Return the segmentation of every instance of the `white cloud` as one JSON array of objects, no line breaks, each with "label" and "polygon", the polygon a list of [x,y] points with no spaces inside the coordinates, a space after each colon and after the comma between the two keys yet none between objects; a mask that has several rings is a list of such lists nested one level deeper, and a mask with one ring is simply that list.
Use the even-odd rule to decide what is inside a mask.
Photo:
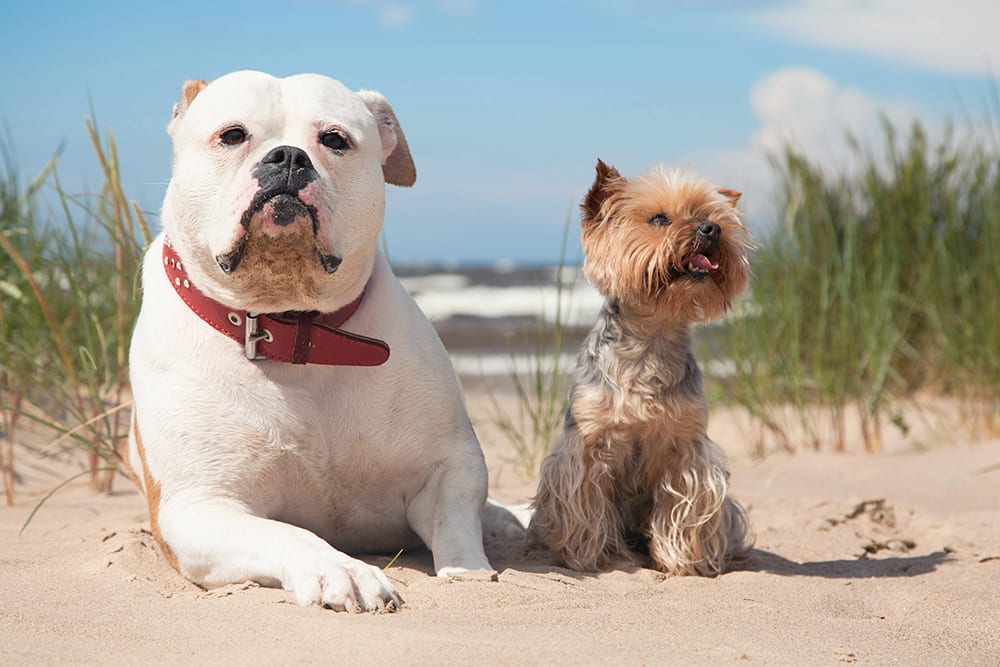
[{"label": "white cloud", "polygon": [[907,128],[918,116],[918,109],[903,102],[877,99],[859,90],[839,85],[824,74],[810,68],[796,67],[776,71],[754,84],[750,93],[751,107],[760,124],[742,148],[708,152],[694,156],[691,162],[719,184],[744,191],[743,207],[750,221],[764,228],[775,212],[768,208],[772,199],[772,173],[766,157],[776,154],[785,146],[791,146],[806,156],[815,164],[828,165],[831,172],[841,172],[852,167],[852,153],[847,140],[848,133],[862,146],[870,147],[876,159],[884,142],[883,117],[897,128]]},{"label": "white cloud", "polygon": [[798,41],[852,51],[875,54],[893,60],[931,70],[954,73],[982,75],[1000,69],[1000,40],[997,35],[1000,24],[1000,2],[989,0],[795,0],[787,3],[766,5],[763,9],[751,12],[763,24]]},{"label": "white cloud", "polygon": [[751,107],[761,124],[750,139],[750,147],[764,154],[773,154],[788,145],[802,150],[805,154],[824,161],[842,162],[849,154],[846,138],[849,133],[863,145],[880,142],[883,116],[897,127],[909,126],[918,115],[917,110],[906,103],[875,99],[857,89],[839,86],[827,76],[810,68],[796,67],[774,72],[755,84],[751,90]]}]

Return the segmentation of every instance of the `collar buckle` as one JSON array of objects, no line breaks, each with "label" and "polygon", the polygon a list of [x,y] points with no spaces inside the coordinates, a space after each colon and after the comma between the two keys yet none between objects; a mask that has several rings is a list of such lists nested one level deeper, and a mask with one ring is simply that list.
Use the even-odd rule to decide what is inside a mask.
[{"label": "collar buckle", "polygon": [[244,348],[246,359],[253,361],[267,360],[267,357],[259,354],[257,350],[257,346],[260,341],[271,342],[273,337],[270,331],[259,327],[258,320],[260,315],[248,311],[245,315]]}]

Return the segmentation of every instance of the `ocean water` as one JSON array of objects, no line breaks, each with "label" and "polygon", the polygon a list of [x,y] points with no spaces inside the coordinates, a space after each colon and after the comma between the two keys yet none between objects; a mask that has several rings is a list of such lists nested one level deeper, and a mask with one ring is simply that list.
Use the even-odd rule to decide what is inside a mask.
[{"label": "ocean water", "polygon": [[584,321],[593,322],[603,302],[601,295],[586,281],[579,267],[516,267],[503,264],[490,267],[460,267],[452,269],[441,267],[395,267],[396,274],[432,323],[459,317],[468,317],[486,320],[502,320],[512,318],[526,318],[555,323],[557,319],[572,326]]},{"label": "ocean water", "polygon": [[[395,273],[437,330],[459,375],[469,379],[532,373],[539,367],[551,368],[555,365],[569,373],[573,369],[578,348],[596,320],[604,298],[589,284],[578,266],[519,266],[499,264],[491,266],[394,266]],[[734,371],[733,360],[698,354],[705,374],[721,377],[729,376]],[[718,325],[696,327],[695,336],[704,352],[710,349],[717,351]],[[558,358],[554,353],[553,332],[557,326],[563,333],[563,344]],[[739,311],[725,318],[741,317]]]},{"label": "ocean water", "polygon": [[604,298],[584,279],[580,267],[531,266],[523,267],[499,264],[491,266],[394,266],[395,273],[437,330],[450,354],[457,372],[464,377],[488,377],[530,372],[539,364],[549,368],[558,361],[552,353],[552,332],[558,326],[565,334],[563,351],[558,360],[560,368],[572,370],[577,348],[599,313]]}]

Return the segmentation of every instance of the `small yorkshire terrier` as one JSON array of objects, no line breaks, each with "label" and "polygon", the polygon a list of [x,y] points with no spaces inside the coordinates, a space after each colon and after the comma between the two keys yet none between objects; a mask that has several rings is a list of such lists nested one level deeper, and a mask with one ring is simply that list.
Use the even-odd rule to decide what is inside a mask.
[{"label": "small yorkshire terrier", "polygon": [[735,207],[741,193],[714,186],[696,175],[659,166],[628,181],[614,168],[598,160],[596,179],[581,207],[585,274],[606,298],[602,312],[579,354],[562,438],[543,462],[530,530],[569,568],[587,571],[605,569],[617,560],[633,561],[633,551],[647,550],[656,568],[671,574],[715,576],[731,562],[745,558],[751,546],[745,509],[727,495],[728,479],[724,451],[706,436],[707,406],[701,374],[691,349],[691,324],[711,321],[724,313],[748,285],[751,242]]}]

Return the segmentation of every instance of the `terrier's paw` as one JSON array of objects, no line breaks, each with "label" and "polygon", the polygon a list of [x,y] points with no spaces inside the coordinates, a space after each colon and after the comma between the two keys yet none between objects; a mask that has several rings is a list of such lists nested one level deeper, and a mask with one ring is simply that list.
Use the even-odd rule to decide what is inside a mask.
[{"label": "terrier's paw", "polygon": [[338,611],[346,611],[350,613],[366,612],[397,611],[404,601],[381,570],[355,559],[325,554],[311,559],[308,565],[293,570],[283,584],[285,589],[294,592],[298,605],[305,606],[317,604]]}]

